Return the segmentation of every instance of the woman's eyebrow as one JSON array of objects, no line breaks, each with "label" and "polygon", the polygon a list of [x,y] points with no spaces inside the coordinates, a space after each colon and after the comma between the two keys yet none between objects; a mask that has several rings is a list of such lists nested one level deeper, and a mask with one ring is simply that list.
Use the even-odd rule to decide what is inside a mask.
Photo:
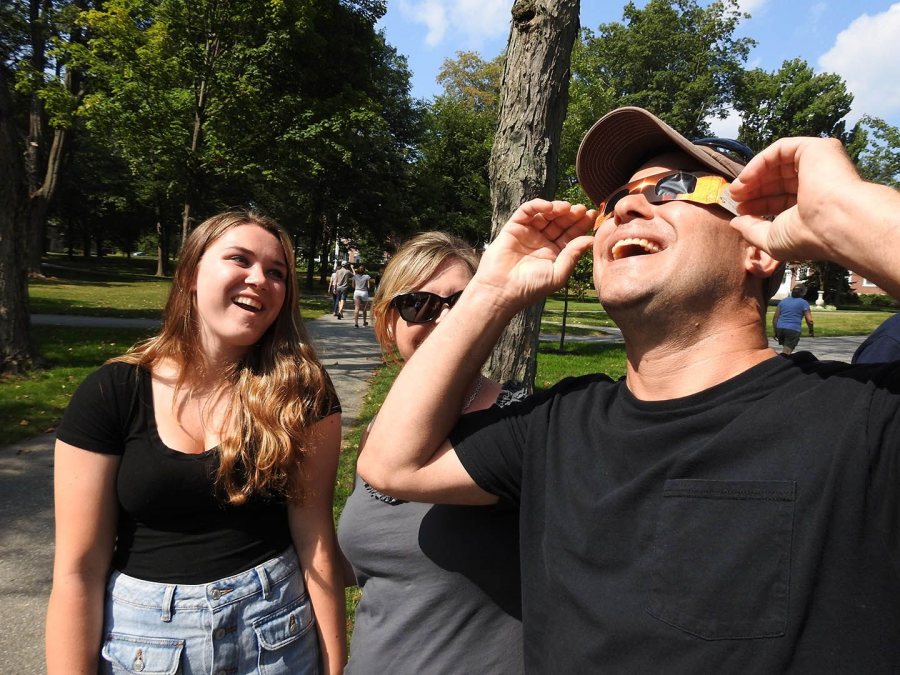
[{"label": "woman's eyebrow", "polygon": [[[226,252],[236,251],[255,257],[259,257],[255,251],[251,250],[239,245],[230,245],[226,248]],[[286,269],[287,265],[284,261],[278,258],[272,259],[272,264]]]}]

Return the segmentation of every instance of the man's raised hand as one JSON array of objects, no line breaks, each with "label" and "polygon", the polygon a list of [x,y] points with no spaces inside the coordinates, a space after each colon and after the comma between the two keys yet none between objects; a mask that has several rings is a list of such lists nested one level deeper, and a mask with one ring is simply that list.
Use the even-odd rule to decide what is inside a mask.
[{"label": "man's raised hand", "polygon": [[573,205],[568,202],[534,199],[520,206],[513,214],[486,251],[473,281],[491,288],[516,311],[542,298],[563,286],[583,253],[591,246],[592,239],[589,235],[597,213],[579,204]]}]

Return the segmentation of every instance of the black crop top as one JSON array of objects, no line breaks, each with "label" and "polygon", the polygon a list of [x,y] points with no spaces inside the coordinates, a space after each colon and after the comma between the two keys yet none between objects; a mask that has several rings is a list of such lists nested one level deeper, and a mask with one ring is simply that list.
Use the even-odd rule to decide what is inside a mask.
[{"label": "black crop top", "polygon": [[[90,451],[121,456],[117,479],[119,507],[116,547],[111,567],[136,578],[163,583],[200,584],[240,573],[284,551],[291,543],[285,500],[256,497],[239,506],[228,505],[214,495],[213,478],[219,462],[216,449],[199,454],[186,454],[167,447],[159,437],[155,418],[150,375],[146,370],[124,363],[106,364],[85,379],[73,396],[56,433],[62,442]],[[332,395],[322,417],[341,410],[330,380],[327,381]]]}]

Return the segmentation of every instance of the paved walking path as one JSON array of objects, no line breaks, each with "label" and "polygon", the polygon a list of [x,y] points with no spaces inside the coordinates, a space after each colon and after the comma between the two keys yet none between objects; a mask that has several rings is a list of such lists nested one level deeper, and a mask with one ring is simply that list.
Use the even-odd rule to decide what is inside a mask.
[{"label": "paved walking path", "polygon": [[[46,434],[25,442],[0,448],[0,606],[0,635],[5,637],[0,643],[0,675],[30,675],[43,672],[44,619],[51,578],[53,547],[52,481],[52,458],[53,434]],[[306,323],[322,360],[335,385],[344,410],[344,432],[353,425],[358,417],[369,376],[382,360],[370,327],[355,329],[346,316],[342,322],[330,316]],[[799,348],[810,350],[822,359],[848,360],[863,337],[804,339]],[[33,323],[42,324],[154,327],[159,323],[144,319],[106,319],[98,318],[33,316]],[[594,341],[621,342],[621,336],[616,329],[605,329],[610,333],[603,337],[570,336],[567,341]],[[558,340],[558,336],[544,335],[541,339]]]},{"label": "paved walking path", "polygon": [[[0,608],[0,675],[35,675],[45,671],[43,654],[45,614],[51,579],[53,550],[52,451],[55,436],[51,433],[0,449]],[[346,317],[341,322],[330,315],[306,324],[322,361],[333,381],[342,404],[344,435],[357,420],[370,374],[381,363],[380,352],[370,327],[356,329]],[[32,321],[39,324],[154,327],[159,323],[144,319],[117,319],[35,316]]]}]

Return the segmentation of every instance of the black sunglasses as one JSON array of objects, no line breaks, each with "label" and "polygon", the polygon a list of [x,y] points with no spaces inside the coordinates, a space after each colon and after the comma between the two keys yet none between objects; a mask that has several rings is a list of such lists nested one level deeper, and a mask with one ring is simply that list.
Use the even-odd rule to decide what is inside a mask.
[{"label": "black sunglasses", "polygon": [[397,310],[401,318],[410,323],[427,323],[435,320],[441,312],[445,303],[450,309],[456,304],[463,291],[462,290],[445,297],[429,292],[411,292],[398,295],[391,300],[391,306]]}]

